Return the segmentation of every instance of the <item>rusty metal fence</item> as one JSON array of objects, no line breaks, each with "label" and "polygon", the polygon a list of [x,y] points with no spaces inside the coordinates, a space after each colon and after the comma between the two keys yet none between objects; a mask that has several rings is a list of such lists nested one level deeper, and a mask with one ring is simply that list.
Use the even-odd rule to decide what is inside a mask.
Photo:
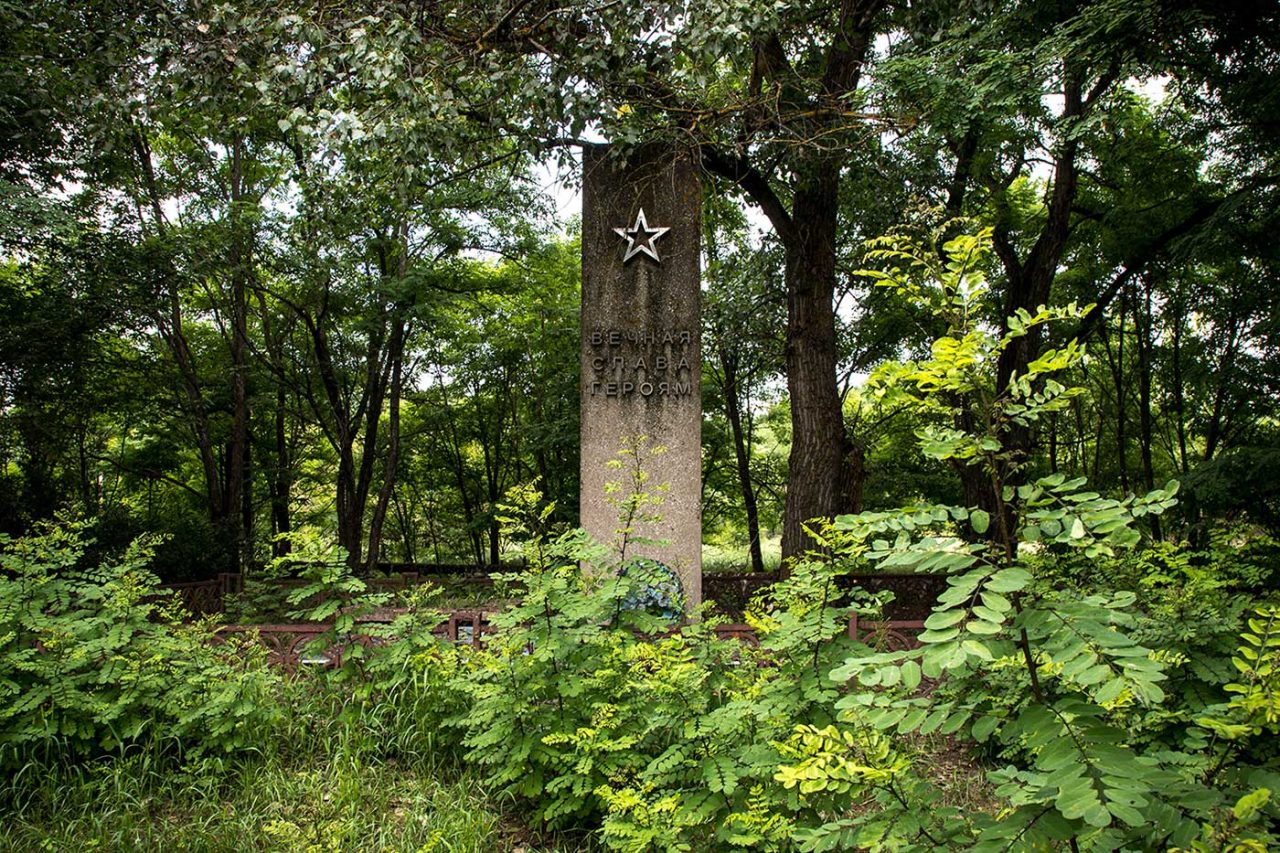
[{"label": "rusty metal fence", "polygon": [[[256,625],[227,625],[218,629],[216,636],[222,641],[235,637],[255,639],[266,648],[269,663],[291,670],[304,666],[332,667],[341,665],[345,648],[320,642],[333,625],[318,623],[285,623]],[[861,621],[855,614],[849,619],[848,636],[885,651],[898,651],[919,647],[917,635],[925,628],[920,620]],[[491,632],[490,611],[478,610],[444,611],[444,620],[432,631],[435,635],[450,642],[478,648]],[[754,628],[744,622],[716,625],[714,631],[719,639],[733,639],[752,646],[759,646],[759,639]],[[373,645],[386,641],[377,635],[358,633],[345,642]]]},{"label": "rusty metal fence", "polygon": [[[886,617],[897,622],[926,618],[946,584],[945,575],[852,575],[839,578],[842,587],[860,586],[870,592],[892,591],[895,597],[885,608]],[[780,579],[777,573],[719,572],[703,575],[702,599],[716,602],[722,614],[740,619],[751,600],[767,587]],[[191,614],[196,617],[225,612],[227,597],[244,591],[244,575],[237,573],[222,573],[212,580],[167,584],[162,587],[163,595],[176,595]],[[449,574],[441,576],[408,571],[365,579],[369,589],[378,592],[401,591],[421,583],[437,581],[446,576],[452,582],[477,587],[491,587],[495,582],[489,574]],[[285,589],[303,585],[305,580],[280,580],[273,583]]]},{"label": "rusty metal fence", "polygon": [[[886,619],[876,621],[860,620],[856,614],[849,619],[848,636],[885,650],[902,650],[918,646],[917,635],[924,629],[922,621],[945,585],[945,577],[916,576],[861,576],[845,580],[873,591],[892,589],[896,600],[886,608]],[[321,623],[276,623],[272,624],[230,624],[219,628],[216,635],[224,641],[233,637],[253,637],[266,647],[270,662],[291,669],[306,665],[333,666],[341,663],[343,648],[322,648],[320,641],[333,626]],[[162,596],[176,596],[193,618],[225,613],[227,598],[244,590],[244,575],[225,572],[213,580],[165,585]],[[704,597],[720,603],[722,612],[740,620],[748,602],[764,588],[779,578],[773,573],[716,573],[704,575]],[[433,633],[450,642],[478,647],[492,630],[490,618],[495,611],[481,608],[442,611],[444,617]],[[414,571],[366,581],[377,591],[402,590],[431,579]],[[735,639],[754,646],[760,643],[754,629],[743,621],[717,625],[714,632],[722,639]],[[367,621],[388,622],[404,610],[385,608]],[[382,641],[374,634],[359,634],[350,641],[368,645]],[[279,581],[284,588],[302,582]],[[492,583],[484,575],[477,580]]]}]

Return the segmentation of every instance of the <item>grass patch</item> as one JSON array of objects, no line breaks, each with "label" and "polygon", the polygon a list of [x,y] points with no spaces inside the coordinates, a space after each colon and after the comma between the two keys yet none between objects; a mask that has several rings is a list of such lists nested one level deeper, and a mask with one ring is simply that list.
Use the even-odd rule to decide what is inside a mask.
[{"label": "grass patch", "polygon": [[[749,547],[746,541],[722,540],[704,542],[702,546],[703,573],[729,573],[748,572],[752,570]],[[781,536],[776,536],[762,539],[762,554],[765,572],[775,572],[779,570],[781,562]]]},{"label": "grass patch", "polygon": [[411,767],[395,761],[345,757],[208,759],[180,766],[149,751],[77,764],[31,765],[5,779],[0,790],[0,851],[67,850],[243,851],[247,850],[302,851],[358,850],[541,853],[591,849],[590,840],[535,837],[511,811],[512,804],[496,798],[476,776],[444,773],[426,763]]}]

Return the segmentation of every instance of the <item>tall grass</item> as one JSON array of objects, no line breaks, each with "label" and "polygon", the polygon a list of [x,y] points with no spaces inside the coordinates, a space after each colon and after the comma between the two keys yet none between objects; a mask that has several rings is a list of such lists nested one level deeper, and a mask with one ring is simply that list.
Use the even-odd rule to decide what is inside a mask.
[{"label": "tall grass", "polygon": [[207,851],[280,850],[423,850],[478,851],[507,850],[516,845],[480,784],[472,778],[443,779],[392,764],[321,759],[311,761],[241,760],[174,768],[148,754],[135,754],[78,765],[31,768],[30,779],[17,778],[5,784],[4,796],[12,802],[0,825],[0,850],[194,850]]},{"label": "tall grass", "polygon": [[592,849],[588,839],[534,839],[512,812],[513,804],[491,793],[478,776],[461,768],[454,755],[434,750],[430,734],[404,713],[405,703],[392,701],[382,707],[399,711],[379,715],[332,681],[302,677],[288,683],[286,700],[293,710],[282,729],[263,733],[261,748],[255,754],[179,756],[163,741],[139,746],[89,761],[33,760],[0,781],[0,850],[313,851],[515,851]]}]

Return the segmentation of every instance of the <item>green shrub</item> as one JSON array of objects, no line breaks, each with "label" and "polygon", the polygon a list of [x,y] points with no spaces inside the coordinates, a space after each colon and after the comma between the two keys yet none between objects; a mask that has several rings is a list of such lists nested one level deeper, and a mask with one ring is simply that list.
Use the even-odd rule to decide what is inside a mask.
[{"label": "green shrub", "polygon": [[[796,849],[808,850],[1123,849],[1261,850],[1274,843],[1280,772],[1280,609],[1259,599],[1273,584],[1268,549],[1222,539],[1207,553],[1167,544],[1141,549],[1144,519],[1173,507],[1177,484],[1141,497],[1107,498],[1060,474],[1032,480],[1021,455],[1005,448],[1010,426],[1029,427],[1078,393],[1054,380],[1083,354],[1074,344],[1046,352],[1002,389],[991,378],[1002,351],[1040,326],[1080,317],[1074,306],[1017,315],[1004,335],[979,322],[988,233],[948,242],[942,257],[895,239],[881,242],[881,256],[911,268],[874,275],[943,313],[951,332],[925,361],[884,367],[864,391],[919,416],[922,451],[939,462],[982,472],[994,497],[993,509],[933,504],[843,517],[812,528],[819,547],[748,612],[761,640],[759,649],[717,640],[706,621],[670,633],[652,615],[623,606],[640,596],[636,579],[620,573],[635,517],[658,511],[640,467],[640,446],[629,448],[618,468],[631,477],[610,492],[620,511],[620,542],[600,546],[578,531],[552,537],[539,529],[550,510],[531,513],[517,527],[529,533],[524,599],[493,620],[497,630],[483,649],[447,659],[443,692],[468,761],[528,803],[536,819],[554,826],[597,825],[606,844],[621,850]],[[842,596],[836,577],[868,563],[880,569],[943,573],[949,582],[915,650],[880,651],[849,640],[843,628],[850,612],[876,603]],[[971,747],[986,766],[985,802],[976,809],[939,784],[933,763],[947,742]]]},{"label": "green shrub", "polygon": [[[841,566],[828,554],[802,563],[768,595],[769,613],[756,616],[759,649],[716,638],[709,620],[677,626],[662,609],[633,606],[651,597],[645,573],[621,571],[632,563],[625,549],[595,543],[579,530],[553,536],[540,528],[551,509],[527,506],[537,496],[525,495],[526,508],[508,519],[524,535],[528,569],[515,579],[525,590],[519,602],[493,618],[494,631],[480,650],[467,650],[443,665],[456,668],[446,694],[457,710],[449,724],[459,732],[468,764],[485,768],[489,778],[526,802],[537,821],[556,827],[600,825],[607,844],[629,850],[786,846],[794,823],[817,807],[802,802],[774,779],[794,727],[802,721],[830,721],[838,690],[825,674],[855,647],[845,629],[852,605],[834,580]],[[623,530],[630,526],[628,509],[648,500],[618,497]],[[868,599],[857,606],[869,614],[877,602]],[[644,477],[633,477],[632,488],[644,489]]]},{"label": "green shrub", "polygon": [[[1214,571],[1181,548],[1163,547],[1128,555],[1141,540],[1138,519],[1170,508],[1177,484],[1142,497],[1108,499],[1059,474],[1027,482],[1021,457],[1005,448],[1010,424],[1029,426],[1076,393],[1051,378],[1081,357],[1074,345],[1046,352],[1004,388],[993,387],[989,370],[1007,346],[1036,326],[1079,313],[1070,308],[1009,319],[1010,332],[999,337],[972,319],[983,289],[978,271],[985,248],[981,236],[949,242],[945,268],[917,247],[889,240],[883,255],[938,277],[952,334],[935,344],[931,359],[885,370],[879,391],[938,418],[920,432],[925,455],[982,471],[997,502],[994,512],[945,505],[837,518],[838,549],[884,565],[949,573],[948,589],[927,621],[920,650],[852,655],[830,675],[847,690],[835,704],[842,729],[798,728],[791,761],[778,772],[786,784],[815,793],[841,792],[850,811],[840,819],[798,829],[795,837],[810,849],[1098,849],[1264,849],[1278,840],[1270,830],[1279,814],[1271,795],[1280,781],[1274,745],[1280,719],[1280,609],[1264,605],[1242,626],[1243,589],[1257,582],[1249,569]],[[940,795],[918,763],[903,760],[882,738],[940,731],[987,747],[1000,810],[990,813],[940,808]],[[906,293],[918,284],[897,268],[881,277]],[[922,676],[941,680],[939,689],[922,693],[915,688]],[[1237,677],[1227,684],[1228,660]]]},{"label": "green shrub", "polygon": [[216,644],[210,623],[182,624],[175,604],[157,604],[158,581],[146,568],[154,542],[143,537],[117,556],[105,556],[95,565],[86,564],[84,525],[63,522],[20,540],[0,539],[0,767],[22,762],[32,754],[89,754],[147,740],[169,742],[181,750],[231,750],[253,747],[282,713],[274,695],[280,679],[266,667],[265,652],[255,642]]}]

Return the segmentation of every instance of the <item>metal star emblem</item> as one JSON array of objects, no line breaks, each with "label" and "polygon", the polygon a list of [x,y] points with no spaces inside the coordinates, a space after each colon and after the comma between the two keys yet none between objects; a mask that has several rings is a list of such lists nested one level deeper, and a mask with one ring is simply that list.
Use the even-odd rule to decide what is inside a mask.
[{"label": "metal star emblem", "polygon": [[645,211],[641,207],[638,211],[634,224],[630,228],[624,227],[613,228],[614,232],[628,241],[628,246],[623,259],[624,264],[628,262],[638,254],[646,254],[656,262],[660,263],[661,259],[654,245],[657,239],[671,229],[667,227],[656,227],[650,228],[647,223]]}]

